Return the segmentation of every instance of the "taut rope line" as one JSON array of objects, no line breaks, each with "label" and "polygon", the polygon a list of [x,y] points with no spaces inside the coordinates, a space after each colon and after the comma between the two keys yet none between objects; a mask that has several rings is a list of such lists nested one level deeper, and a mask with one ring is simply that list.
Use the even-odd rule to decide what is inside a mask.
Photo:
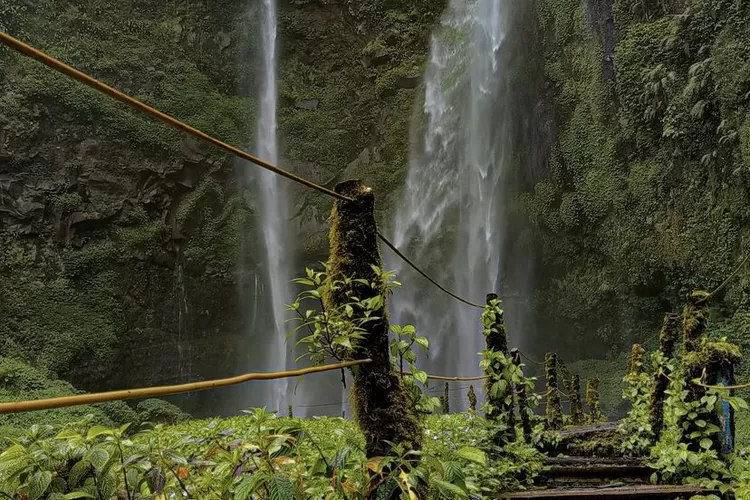
[{"label": "taut rope line", "polygon": [[0,404],[0,414],[43,410],[48,409],[121,400],[148,398],[212,389],[234,385],[254,380],[272,380],[340,369],[372,362],[371,358],[289,371],[262,373],[251,373],[229,378],[175,385],[144,388],[77,395],[30,401],[13,402]]},{"label": "taut rope line", "polygon": [[[145,113],[169,125],[173,126],[229,152],[258,166],[298,183],[343,201],[353,201],[352,199],[281,168],[236,147],[217,139],[212,136],[162,112],[84,73],[5,33],[0,31],[0,42],[13,49],[104,94]],[[461,302],[474,307],[483,308],[484,306],[468,301],[449,291],[428,275],[402,253],[384,236],[378,232],[379,238],[411,267],[442,291]]]},{"label": "taut rope line", "polygon": [[217,139],[202,131],[188,125],[94,78],[36,49],[5,33],[0,31],[0,42],[17,51],[104,94],[141,111],[161,121],[197,137],[265,169],[298,183],[338,199],[350,201],[350,199],[332,190],[296,175],[236,147]]}]

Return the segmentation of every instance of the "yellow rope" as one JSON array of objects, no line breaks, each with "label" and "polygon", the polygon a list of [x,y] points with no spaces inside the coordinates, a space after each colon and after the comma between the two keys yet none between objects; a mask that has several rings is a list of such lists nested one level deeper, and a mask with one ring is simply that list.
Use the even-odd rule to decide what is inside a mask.
[{"label": "yellow rope", "polygon": [[167,386],[114,391],[62,397],[38,400],[4,403],[0,403],[0,414],[24,412],[121,400],[156,397],[205,390],[234,385],[254,380],[272,380],[340,369],[372,362],[371,358],[334,364],[289,371],[262,373],[251,373],[229,378]]},{"label": "yellow rope", "polygon": [[45,65],[119,101],[139,110],[159,120],[219,147],[258,166],[301,184],[341,200],[351,201],[351,199],[332,190],[296,175],[257,157],[217,139],[202,131],[188,125],[106,84],[34,48],[3,32],[0,32],[0,42],[17,51],[40,62]]}]

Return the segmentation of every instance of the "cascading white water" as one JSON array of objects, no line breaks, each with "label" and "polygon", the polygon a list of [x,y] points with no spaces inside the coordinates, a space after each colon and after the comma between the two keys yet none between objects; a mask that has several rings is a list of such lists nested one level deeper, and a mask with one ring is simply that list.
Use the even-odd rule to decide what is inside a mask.
[{"label": "cascading white water", "polygon": [[[504,168],[510,159],[508,99],[502,53],[508,26],[509,0],[451,0],[431,40],[430,56],[424,79],[424,107],[416,115],[412,133],[412,149],[404,199],[393,225],[394,242],[437,278],[461,295],[482,303],[486,293],[496,291],[499,285],[502,221],[501,188]],[[426,368],[435,373],[479,374],[477,352],[483,349],[479,311],[458,302],[433,289],[424,294],[418,276],[394,259],[391,264],[405,285],[392,302],[393,318],[400,323],[415,323],[422,335],[427,335],[431,342],[430,359],[423,362]]]},{"label": "cascading white water", "polygon": [[[277,371],[285,368],[287,358],[285,341],[285,306],[292,301],[290,284],[291,272],[292,239],[288,230],[288,197],[285,187],[274,173],[263,171],[258,174],[256,184],[260,205],[260,212],[266,260],[267,280],[270,289],[274,331],[263,336],[261,342],[267,348],[266,362],[268,370]],[[257,126],[256,149],[259,157],[272,163],[278,163],[277,136],[277,85],[276,81],[277,25],[275,0],[262,0],[262,45],[263,76],[260,98],[260,109]],[[284,379],[265,383],[264,404],[270,410],[278,410],[283,406],[288,384]]]}]

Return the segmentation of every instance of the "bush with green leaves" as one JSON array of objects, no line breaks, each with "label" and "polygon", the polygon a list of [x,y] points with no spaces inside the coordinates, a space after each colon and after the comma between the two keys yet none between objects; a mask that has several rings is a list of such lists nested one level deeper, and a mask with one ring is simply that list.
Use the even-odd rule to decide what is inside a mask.
[{"label": "bush with green leaves", "polygon": [[[163,499],[178,497],[204,500],[245,499],[293,500],[310,498],[360,500],[378,490],[378,498],[410,498],[415,487],[426,487],[430,498],[450,498],[491,497],[498,492],[527,486],[542,469],[541,455],[532,448],[521,444],[508,445],[505,455],[494,457],[483,451],[491,440],[494,424],[474,415],[428,416],[424,450],[417,452],[394,446],[393,456],[365,459],[363,438],[352,422],[339,418],[317,418],[309,420],[279,418],[263,409],[253,409],[244,416],[227,419],[189,421],[170,427],[160,425],[137,430],[129,427],[111,428],[94,425],[90,418],[62,426],[35,426],[20,435],[0,453],[0,491],[11,498],[48,499],[56,500],[86,498],[103,500],[144,498]],[[420,462],[412,460],[414,454],[420,454]]]}]

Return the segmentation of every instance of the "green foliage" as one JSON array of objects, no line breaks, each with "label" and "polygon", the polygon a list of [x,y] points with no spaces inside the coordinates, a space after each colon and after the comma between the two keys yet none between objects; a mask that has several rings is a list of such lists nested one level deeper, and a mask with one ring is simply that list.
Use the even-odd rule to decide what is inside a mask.
[{"label": "green foliage", "polygon": [[[306,346],[306,351],[297,358],[309,357],[315,364],[323,364],[329,359],[340,361],[357,359],[357,346],[366,333],[365,324],[381,319],[373,314],[383,308],[385,295],[391,287],[401,285],[392,280],[392,273],[383,273],[378,271],[376,280],[372,282],[362,279],[331,280],[328,276],[328,264],[323,272],[318,272],[306,267],[306,277],[294,279],[294,283],[310,288],[301,292],[294,303],[288,306],[287,310],[297,314],[288,321],[300,322],[287,335],[287,340],[299,332],[302,336],[296,341],[296,346]],[[378,292],[385,290],[384,294],[379,293],[371,298],[362,300],[354,294],[351,284],[356,282],[365,285]],[[325,294],[345,290],[345,300],[335,308],[326,308],[323,299]],[[303,309],[303,305],[310,302],[318,309]]]},{"label": "green foliage", "polygon": [[188,421],[174,427],[158,426],[128,435],[132,427],[109,428],[95,425],[88,418],[63,426],[35,426],[15,438],[0,455],[0,489],[10,495],[27,495],[32,498],[115,498],[187,496],[191,498],[222,499],[228,494],[236,498],[275,498],[292,499],[313,498],[359,500],[377,491],[378,499],[386,490],[398,492],[399,498],[409,498],[415,488],[428,488],[430,498],[467,498],[471,495],[491,496],[496,493],[529,485],[542,468],[541,455],[530,447],[518,444],[507,447],[502,457],[492,458],[486,451],[493,427],[481,418],[464,414],[428,418],[427,441],[418,467],[412,459],[417,452],[404,450],[396,445],[392,456],[366,460],[363,452],[364,440],[349,421],[337,418],[305,420],[278,418],[262,409],[254,409],[245,416],[224,420]]},{"label": "green foliage", "polygon": [[[646,370],[642,359],[633,360],[631,368],[624,378],[623,383],[625,387],[622,397],[630,402],[630,409],[625,419],[621,420],[617,430],[624,435],[622,443],[622,450],[626,455],[639,456],[647,453],[652,445],[652,431],[649,421],[651,396],[654,389],[654,376]],[[652,357],[654,370],[661,370],[664,362],[660,357],[658,350]]]},{"label": "green foliage", "polygon": [[138,403],[136,409],[140,421],[156,424],[176,424],[190,417],[177,407],[163,400],[157,399],[148,399]]},{"label": "green foliage", "polygon": [[[547,278],[534,291],[540,317],[544,325],[564,325],[559,337],[566,348],[592,346],[585,357],[613,356],[644,337],[644,332],[656,329],[656,319],[663,311],[677,308],[688,289],[718,285],[738,260],[748,219],[747,186],[747,98],[750,80],[744,49],[750,41],[747,5],[741,2],[691,0],[687,2],[614,1],[615,40],[612,79],[604,71],[601,35],[609,29],[596,12],[588,12],[586,5],[560,0],[538,1],[538,16],[544,41],[545,75],[553,90],[557,138],[550,153],[548,173],[520,197],[518,206],[530,222]],[[731,311],[740,305],[730,293],[726,305]],[[616,326],[609,319],[613,317],[621,319]]]},{"label": "green foliage", "polygon": [[[417,354],[413,349],[416,343],[425,354],[429,349],[428,338],[417,335],[416,328],[412,325],[396,325],[390,324],[391,335],[390,342],[391,362],[397,368],[403,384],[410,395],[412,403],[418,412],[425,413],[432,413],[440,404],[439,398],[429,396],[422,391],[420,385],[427,387],[427,373],[416,368]],[[408,368],[408,373],[404,373],[404,367]]]}]

